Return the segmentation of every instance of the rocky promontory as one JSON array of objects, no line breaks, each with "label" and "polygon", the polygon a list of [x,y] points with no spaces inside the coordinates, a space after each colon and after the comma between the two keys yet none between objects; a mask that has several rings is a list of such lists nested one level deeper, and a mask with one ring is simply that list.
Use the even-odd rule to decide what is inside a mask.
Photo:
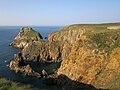
[{"label": "rocky promontory", "polygon": [[[67,26],[57,31],[50,34],[49,33],[48,40],[46,41],[42,40],[38,40],[36,39],[24,46],[22,53],[23,60],[33,61],[35,60],[40,62],[41,61],[46,62],[44,63],[58,62],[61,64],[59,68],[58,66],[54,71],[55,71],[57,76],[65,76],[71,80],[76,82],[81,83],[92,85],[97,88],[109,89],[113,89],[120,88],[120,84],[119,80],[120,76],[120,27],[120,23],[113,23],[111,24],[79,24]],[[69,88],[70,83],[66,81],[64,81],[63,79],[61,83],[59,79],[57,81],[59,84],[64,85]],[[64,79],[67,80],[69,79]]]},{"label": "rocky promontory", "polygon": [[42,35],[41,37],[40,33],[37,32],[30,27],[24,27],[20,29],[20,31],[13,41],[14,42],[10,43],[10,46],[18,48],[22,48],[22,50],[25,46],[34,41],[38,41],[42,39]]}]

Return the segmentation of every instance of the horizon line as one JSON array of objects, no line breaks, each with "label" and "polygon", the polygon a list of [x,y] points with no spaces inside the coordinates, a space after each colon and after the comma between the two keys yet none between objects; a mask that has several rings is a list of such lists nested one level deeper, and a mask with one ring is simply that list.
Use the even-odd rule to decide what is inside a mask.
[{"label": "horizon line", "polygon": [[120,21],[116,22],[118,21],[114,22],[96,22],[92,23],[94,22],[88,23],[74,23],[62,25],[0,25],[1,26],[67,26],[77,24],[109,24],[120,23]]}]

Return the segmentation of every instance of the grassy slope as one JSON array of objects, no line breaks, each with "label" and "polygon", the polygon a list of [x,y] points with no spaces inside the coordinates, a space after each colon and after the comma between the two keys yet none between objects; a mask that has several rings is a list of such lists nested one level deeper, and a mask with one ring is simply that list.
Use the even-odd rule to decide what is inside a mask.
[{"label": "grassy slope", "polygon": [[85,34],[91,35],[99,33],[103,33],[112,31],[116,31],[120,30],[120,28],[118,29],[108,29],[108,27],[120,26],[120,23],[109,23],[107,24],[76,24],[64,27],[57,31],[53,32],[50,34],[49,35],[50,37],[53,33],[53,36],[56,32],[56,34],[60,34],[61,32],[64,33],[66,32],[64,31],[75,30],[81,30],[85,31]]},{"label": "grassy slope", "polygon": [[28,32],[24,35],[27,36],[34,37],[39,36],[39,33],[33,30],[32,30]]}]

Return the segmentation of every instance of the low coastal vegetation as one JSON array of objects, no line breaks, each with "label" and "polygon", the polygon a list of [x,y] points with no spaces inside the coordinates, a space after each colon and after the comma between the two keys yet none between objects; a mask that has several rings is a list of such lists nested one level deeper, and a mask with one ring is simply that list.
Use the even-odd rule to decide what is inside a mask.
[{"label": "low coastal vegetation", "polygon": [[39,90],[39,89],[32,87],[34,86],[29,85],[25,85],[11,81],[10,81],[5,78],[0,78],[0,90]]},{"label": "low coastal vegetation", "polygon": [[[20,40],[22,39],[26,39],[26,37],[24,33],[22,35],[19,40],[20,32],[17,36],[13,41],[12,44],[13,47],[23,48],[21,52],[16,56],[14,60],[10,62],[10,69],[15,71],[24,73],[28,75],[39,76],[39,78],[44,78],[46,83],[50,83],[59,85],[64,88],[67,89],[75,89],[74,87],[84,90],[95,90],[100,88],[103,89],[119,89],[120,87],[119,77],[120,77],[120,28],[120,23],[112,23],[108,24],[80,24],[72,25],[65,27],[60,30],[59,30],[48,35],[48,39],[49,40],[45,41],[41,38],[40,37],[41,35],[36,36],[38,38],[30,38],[35,36],[33,35],[35,34],[31,34],[27,35],[27,39],[30,39],[31,42],[25,42],[28,43],[23,45],[23,41]],[[25,62],[36,62],[40,65],[35,65],[37,66],[41,65],[40,66],[40,70],[38,67],[37,72],[36,71],[32,64],[29,64]],[[22,31],[28,30],[27,34],[32,32],[29,32],[29,28],[23,28]],[[16,43],[15,40],[18,40],[19,43]]]}]

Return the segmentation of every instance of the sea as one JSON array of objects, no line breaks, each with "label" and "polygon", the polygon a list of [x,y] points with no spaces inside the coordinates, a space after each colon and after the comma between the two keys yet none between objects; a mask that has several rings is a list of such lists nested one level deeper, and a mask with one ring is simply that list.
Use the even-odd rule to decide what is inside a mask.
[{"label": "sea", "polygon": [[[18,53],[18,52],[22,50],[15,48],[9,46],[9,45],[18,33],[19,33],[21,27],[22,29],[22,26],[0,26],[0,77],[4,77],[10,80],[11,81],[19,82],[20,83],[25,84],[29,84],[37,88],[44,89],[42,90],[46,89],[50,89],[51,90],[56,89],[60,89],[60,87],[55,85],[54,87],[54,85],[50,86],[46,86],[41,80],[35,77],[26,76],[23,74],[21,74],[17,73],[17,74],[13,71],[10,70],[8,66],[10,62],[14,57],[14,55]],[[48,37],[49,33],[53,32],[57,30],[58,30],[64,26],[31,26],[34,30],[38,31],[42,36],[44,38]]]}]

